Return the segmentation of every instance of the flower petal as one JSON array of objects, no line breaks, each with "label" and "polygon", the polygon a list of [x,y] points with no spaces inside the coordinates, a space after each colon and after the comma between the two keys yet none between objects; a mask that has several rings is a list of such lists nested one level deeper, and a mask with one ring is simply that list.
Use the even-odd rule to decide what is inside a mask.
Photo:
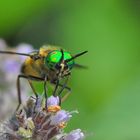
[{"label": "flower petal", "polygon": [[81,129],[77,129],[72,131],[63,139],[66,140],[81,140],[85,137],[84,136],[83,132],[81,132]]},{"label": "flower petal", "polygon": [[58,111],[54,116],[52,116],[51,120],[51,124],[56,125],[63,122],[67,122],[72,116],[70,113],[64,110],[62,110]]}]

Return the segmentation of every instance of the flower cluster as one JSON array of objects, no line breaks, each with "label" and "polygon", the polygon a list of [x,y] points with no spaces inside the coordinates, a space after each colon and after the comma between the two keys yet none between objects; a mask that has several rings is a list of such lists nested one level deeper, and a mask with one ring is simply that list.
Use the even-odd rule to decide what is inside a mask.
[{"label": "flower cluster", "polygon": [[77,113],[77,111],[73,111],[71,112],[63,110],[61,108],[59,105],[59,99],[58,97],[50,96],[46,101],[46,103],[44,103],[44,98],[39,98],[35,100],[32,96],[27,102],[26,106],[22,107],[19,112],[18,112],[12,116],[12,118],[7,121],[6,122],[1,124],[1,129],[0,131],[2,132],[0,137],[3,139],[8,140],[57,140],[80,140],[84,138],[84,136],[83,132],[79,129],[74,130],[67,134],[66,133],[65,134],[63,129],[65,128],[73,113]]}]

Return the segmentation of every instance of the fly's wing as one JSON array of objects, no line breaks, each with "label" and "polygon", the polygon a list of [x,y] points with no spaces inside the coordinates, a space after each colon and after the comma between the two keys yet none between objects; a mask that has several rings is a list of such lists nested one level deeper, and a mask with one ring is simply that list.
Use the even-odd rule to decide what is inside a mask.
[{"label": "fly's wing", "polygon": [[88,69],[88,67],[80,64],[75,63],[77,64],[74,64],[74,68],[81,69]]}]

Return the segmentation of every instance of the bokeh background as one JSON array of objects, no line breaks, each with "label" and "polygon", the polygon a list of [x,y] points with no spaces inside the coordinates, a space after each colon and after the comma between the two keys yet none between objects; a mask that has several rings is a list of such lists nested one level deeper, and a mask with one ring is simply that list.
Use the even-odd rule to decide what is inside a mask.
[{"label": "bokeh background", "polygon": [[68,123],[67,131],[77,128],[81,128],[87,135],[87,140],[140,140],[140,0],[80,0],[31,0],[9,0],[7,1],[0,1],[0,37],[6,40],[10,46],[14,46],[22,42],[30,43],[36,48],[40,47],[44,44],[52,44],[61,46],[74,54],[81,51],[88,50],[88,54],[78,58],[76,61],[81,64],[88,66],[88,69],[84,70],[75,69],[72,73],[71,79],[69,83],[72,89],[71,97],[62,105],[67,110],[72,110],[79,109],[79,114],[74,116],[69,124]]}]

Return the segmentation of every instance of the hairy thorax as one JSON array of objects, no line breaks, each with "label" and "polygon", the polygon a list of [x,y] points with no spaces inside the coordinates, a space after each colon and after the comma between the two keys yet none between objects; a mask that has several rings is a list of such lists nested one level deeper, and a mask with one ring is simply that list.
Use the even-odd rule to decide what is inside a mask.
[{"label": "hairy thorax", "polygon": [[36,60],[31,59],[33,58],[28,57],[25,61],[21,68],[22,75],[23,74],[27,76],[31,76],[41,78],[43,78],[44,80],[45,76],[47,76],[47,80],[52,81],[52,82],[56,80],[57,79],[57,75],[55,71],[52,71],[48,69],[48,68],[44,66],[43,60],[40,59]]}]

